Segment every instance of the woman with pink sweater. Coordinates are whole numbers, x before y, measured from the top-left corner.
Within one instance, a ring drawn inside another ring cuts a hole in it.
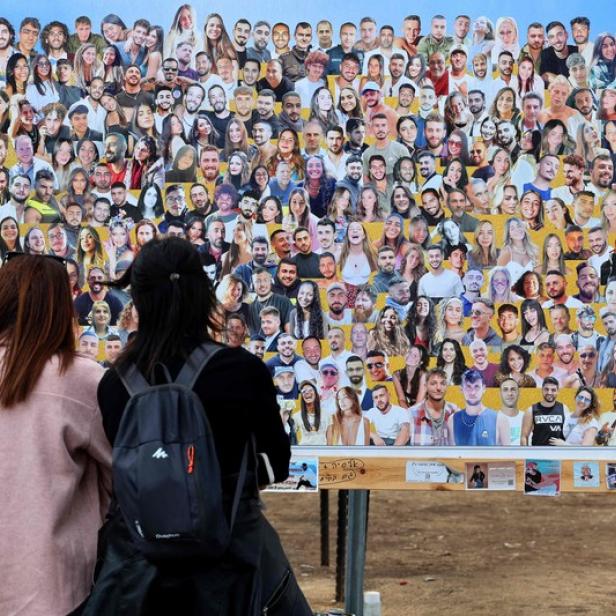
[[[78,613],[91,588],[96,558],[97,534],[108,508],[111,484],[111,448],[105,436],[96,397],[98,383],[104,371],[96,362],[76,354],[73,327],[74,316],[69,279],[64,265],[59,258],[10,253],[0,269],[0,578],[0,613],[4,615],[57,616]]]

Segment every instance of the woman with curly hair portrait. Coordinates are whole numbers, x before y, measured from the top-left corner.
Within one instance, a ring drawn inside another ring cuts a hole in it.
[[[379,350],[383,351],[389,356],[405,355],[409,348],[409,342],[396,311],[391,307],[385,307],[379,312],[375,326],[369,333],[368,346],[368,350]]]

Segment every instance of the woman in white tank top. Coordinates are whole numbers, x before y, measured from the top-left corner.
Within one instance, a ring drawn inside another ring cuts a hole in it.
[[[351,387],[342,387],[336,394],[336,411],[332,417],[332,421],[327,430],[327,445],[335,445],[352,446],[357,445],[364,446],[369,445],[370,435],[370,426],[368,420],[364,418],[360,407],[360,403],[356,393]]]

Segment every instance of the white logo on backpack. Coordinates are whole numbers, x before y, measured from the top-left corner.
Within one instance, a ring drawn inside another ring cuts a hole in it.
[[[151,458],[162,459],[168,458],[168,455],[162,447],[159,447],[154,453]]]

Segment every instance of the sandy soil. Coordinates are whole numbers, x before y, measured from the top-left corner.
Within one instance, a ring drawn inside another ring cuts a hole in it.
[[[373,492],[371,496],[365,590],[380,590],[383,616],[525,615],[616,614],[613,590],[616,577],[616,551],[614,547],[614,530],[616,526],[616,500],[613,495],[565,494],[555,498],[537,497],[500,493]],[[320,567],[319,536],[319,501],[317,495],[299,494],[291,495],[265,494],[268,517],[277,528],[304,591],[315,611],[344,605],[335,603],[335,537],[337,491],[330,491],[330,568]]]

